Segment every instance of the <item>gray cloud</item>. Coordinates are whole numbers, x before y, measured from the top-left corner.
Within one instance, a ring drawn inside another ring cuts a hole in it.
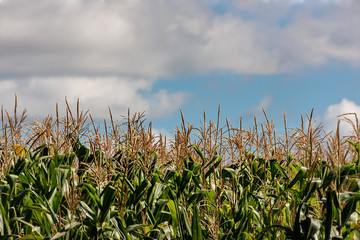
[[[268,74],[303,66],[324,64],[331,59],[338,59],[358,64],[360,57],[359,31],[355,23],[360,21],[360,3],[351,0],[292,1],[292,3],[306,3],[297,8],[283,0],[248,0],[228,1],[244,15],[234,12],[221,15],[213,11],[211,6],[200,0],[167,1],[159,0],[148,1],[134,0],[105,1],[95,0],[83,1],[77,0],[69,1],[57,0],[51,1],[39,0],[35,2],[24,0],[0,1],[0,74],[8,76],[21,76],[85,75],[115,75],[145,77],[163,77],[186,73],[203,73],[215,70],[225,70],[237,73],[253,74]],[[278,25],[282,20],[286,26]]]
[[[203,72],[220,69],[233,71],[241,73],[270,73],[276,71],[276,64],[271,62],[272,56],[264,47],[263,38],[251,24],[247,23],[236,17],[216,15],[210,7],[200,2],[187,0],[181,1],[131,1],[127,0],[113,1],[62,1],[58,0],[50,1],[40,0],[35,3],[23,0],[3,1],[0,6],[0,73],[10,75],[21,75],[96,74],[115,74],[151,77],[167,76],[180,73]]]
[[[350,6],[343,6],[329,10],[329,15],[317,18],[306,17],[311,13],[306,12],[300,13],[296,18],[292,24],[286,27],[280,36],[281,37],[280,44],[286,53],[281,56],[288,56],[283,59],[285,67],[297,64],[304,65],[322,65],[333,59],[341,60],[357,66],[360,62],[360,42],[357,40],[360,35],[360,31],[356,27],[356,22],[360,22],[360,16],[356,13],[360,11],[360,4],[353,4]]]
[[[287,1],[285,0],[269,0],[263,1],[238,0],[231,1],[232,5],[238,9],[242,15],[250,16],[250,21],[254,23],[261,32],[265,33],[266,38],[265,42],[272,50],[274,59],[277,63],[279,72],[289,71],[307,66],[316,66],[323,65],[334,59],[344,61],[355,66],[359,66],[360,62],[360,43],[358,40],[360,36],[360,28],[357,27],[357,23],[360,22],[360,2],[351,0],[316,0],[312,1],[300,0]]]

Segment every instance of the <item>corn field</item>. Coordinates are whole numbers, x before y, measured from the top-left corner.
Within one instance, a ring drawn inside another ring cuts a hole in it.
[[[116,121],[109,108],[109,118],[99,127],[89,114],[81,110],[78,102],[77,109],[71,109],[67,103],[66,116],[59,116],[57,107],[55,116],[49,116],[41,120],[26,120],[26,111],[18,113],[16,103],[13,112],[1,108],[0,158],[0,239],[208,239],[221,240],[240,239],[258,240],[283,239],[302,240],[308,239],[321,240],[360,239],[359,223],[360,177],[360,125],[356,114],[344,115],[341,124],[350,124],[354,130],[349,136],[341,137],[340,132],[340,121],[335,132],[325,133],[322,125],[315,122],[312,113],[301,118],[301,127],[288,130],[285,115],[283,135],[275,133],[275,124],[264,114],[266,122],[259,122],[255,117],[253,127],[233,126],[228,120],[224,126],[220,126],[220,119],[208,121],[205,115],[197,128],[186,121],[181,112],[180,127],[174,129],[174,139],[154,135],[151,125],[141,113],[129,114]],[[355,115],[355,121],[349,120],[351,115]]]

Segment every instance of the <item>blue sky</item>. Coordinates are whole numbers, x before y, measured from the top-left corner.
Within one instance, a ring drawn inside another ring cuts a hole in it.
[[[336,121],[336,116],[332,115],[333,120],[324,118],[330,105],[340,106],[344,98],[353,103],[359,103],[360,70],[342,63],[334,62],[325,66],[313,68],[309,67],[300,72],[265,75],[242,75],[226,73],[215,73],[204,75],[182,77],[171,79],[162,79],[156,83],[155,88],[181,89],[189,94],[188,98],[182,108],[188,121],[197,125],[205,109],[211,120],[216,120],[218,106],[220,105],[222,119],[228,118],[233,124],[238,125],[241,118],[248,126],[252,124],[254,115],[263,121],[262,107],[266,110],[268,117],[273,120],[277,125],[282,127],[283,116],[284,112],[291,127],[298,127],[300,123],[300,116],[310,112],[314,107],[314,112],[318,122],[327,122],[329,129],[333,127]],[[170,120],[156,121],[164,126],[174,127],[178,122],[180,114],[175,114]],[[358,112],[358,108],[355,107],[348,112]],[[344,108],[343,112],[339,109],[336,115],[347,112]]]
[[[44,117],[55,112],[55,104],[59,103],[63,110],[65,96],[72,104],[79,98],[83,109],[88,110],[97,119],[107,118],[107,106],[111,107],[116,118],[126,114],[128,107],[134,112],[143,110],[158,131],[169,134],[180,122],[179,108],[183,110],[186,120],[197,126],[205,109],[209,119],[216,120],[217,109],[220,104],[223,122],[226,117],[236,126],[241,117],[246,125],[251,125],[253,116],[262,117],[262,107],[281,128],[283,116],[286,112],[289,127],[298,127],[301,114],[309,113],[314,107],[316,120],[324,123],[327,130],[333,129],[338,115],[348,112],[360,113],[360,14],[360,2],[356,0],[151,0],[35,0],[0,0],[0,104],[12,110],[15,92],[18,97],[20,107],[27,108],[29,117]]]

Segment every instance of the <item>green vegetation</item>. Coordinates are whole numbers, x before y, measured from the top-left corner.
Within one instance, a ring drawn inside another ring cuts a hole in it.
[[[103,131],[95,125],[90,116],[80,111],[78,106],[74,114],[68,105],[65,118],[50,116],[41,121],[25,122],[25,112],[18,118],[15,106],[14,114],[1,110],[2,124],[0,140],[1,155],[0,190],[0,239],[213,239],[324,239],[360,239],[359,225],[360,175],[360,123],[353,123],[354,134],[341,139],[338,132],[323,135],[321,125],[316,125],[310,114],[298,129],[284,129],[285,134],[281,136],[275,134],[274,123],[266,118],[265,124],[255,121],[253,128],[233,127],[229,121],[224,127],[219,127],[219,122],[206,121],[206,116],[198,129],[186,123],[183,117],[181,126],[174,131],[174,140],[167,140],[162,136],[154,136],[150,124],[146,127],[143,114],[128,115],[122,122],[116,122],[110,112],[110,122],[104,122]]]

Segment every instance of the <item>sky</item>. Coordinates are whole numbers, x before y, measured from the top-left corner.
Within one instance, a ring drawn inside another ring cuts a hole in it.
[[[263,120],[262,108],[277,126],[282,126],[283,116],[285,112],[289,127],[298,127],[301,114],[305,115],[313,109],[315,120],[324,124],[326,130],[335,129],[338,115],[350,112],[360,113],[360,1],[356,0],[34,0],[0,0],[0,105],[9,110],[13,110],[15,93],[18,98],[19,108],[27,108],[29,118],[42,118],[55,113],[56,102],[64,111],[66,98],[73,106],[79,98],[82,109],[87,110],[96,120],[109,119],[108,106],[110,106],[115,119],[120,119],[129,109],[133,112],[144,112],[156,131],[169,135],[181,123],[180,108],[184,112],[185,120],[197,126],[206,110],[208,120],[216,120],[217,110],[220,105],[222,124],[227,118],[236,126],[241,119],[250,127],[254,116]],[[344,122],[344,129],[350,129]]]

